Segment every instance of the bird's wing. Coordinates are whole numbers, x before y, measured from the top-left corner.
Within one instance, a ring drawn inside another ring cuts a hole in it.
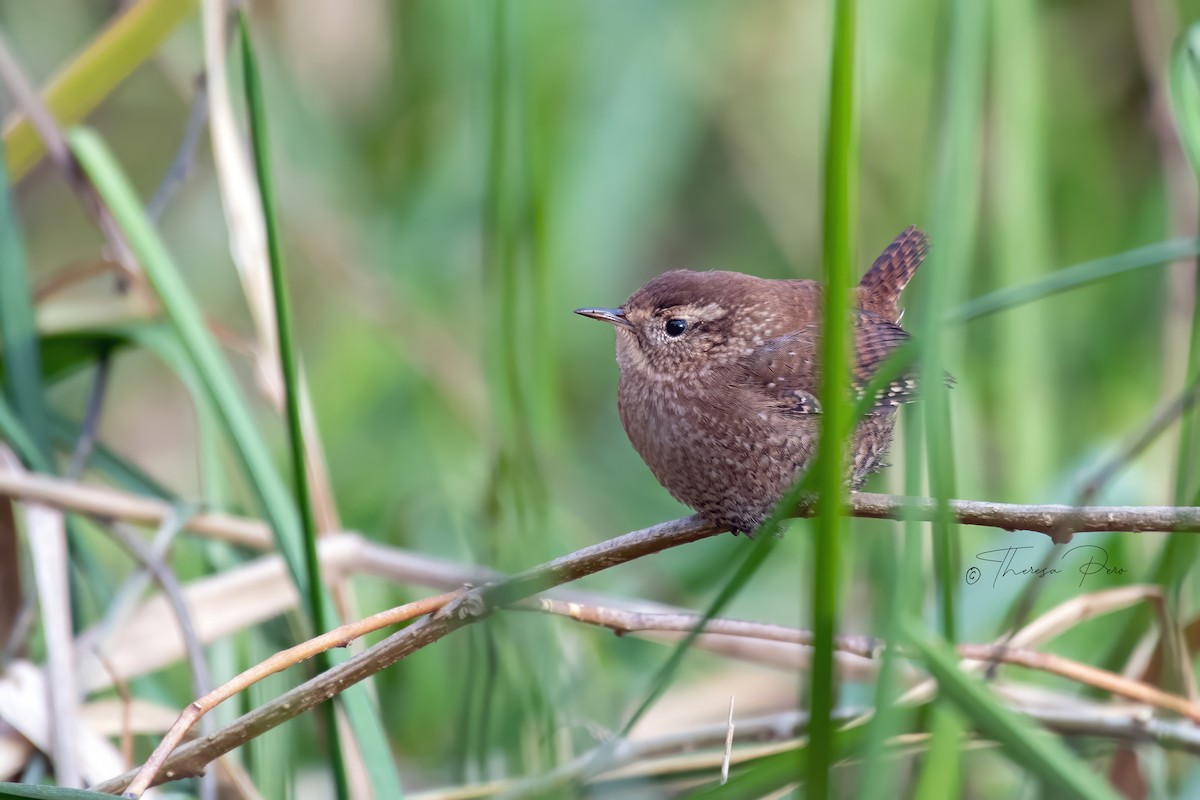
[[[820,413],[820,326],[815,324],[800,330],[766,341],[747,356],[742,365],[740,382],[764,397],[768,404],[786,413],[800,415]],[[875,372],[891,352],[909,339],[909,334],[900,327],[870,312],[858,310],[855,317],[856,359],[851,375],[851,386],[855,397],[860,397]],[[915,399],[916,382],[914,373],[903,373],[880,391],[875,406],[876,410],[885,410]]]
[[[903,328],[868,311],[858,311],[855,322],[856,360],[852,375],[852,381],[855,397],[860,398],[875,373],[893,351],[909,340],[910,336]],[[904,370],[879,391],[875,398],[875,410],[885,410],[916,399],[917,382],[915,371]]]
[[[816,394],[820,380],[818,363],[819,355],[820,326],[814,325],[765,341],[746,356],[742,363],[738,382],[765,400],[768,406],[790,414],[804,415],[820,413],[820,406]]]

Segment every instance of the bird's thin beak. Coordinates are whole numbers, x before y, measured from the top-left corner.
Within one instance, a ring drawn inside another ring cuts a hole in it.
[[[616,326],[632,329],[632,325],[626,317],[624,311],[620,308],[584,308],[582,309],[576,309],[574,313],[597,320],[608,322]]]

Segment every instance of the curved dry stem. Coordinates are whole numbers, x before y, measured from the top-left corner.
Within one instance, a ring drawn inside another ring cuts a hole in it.
[[[1200,723],[1200,705],[1147,684],[1064,657],[1017,647],[993,644],[962,644],[957,646],[959,656],[968,660],[1019,666],[1061,676],[1082,684],[1093,686],[1121,697],[1172,712]],[[810,631],[780,625],[716,618],[705,621],[703,615],[641,613],[540,598],[532,608],[620,632],[650,631],[691,631],[701,624],[704,633],[781,641],[811,647],[812,635]],[[834,642],[835,649],[870,658],[877,657],[883,644],[869,637],[837,637]]]
[[[224,701],[267,677],[333,648],[346,646],[352,641],[368,633],[436,611],[461,595],[460,591],[447,593],[400,606],[339,627],[300,644],[277,653],[189,704],[127,787],[126,796],[139,797],[148,789],[171,754],[190,729],[207,713]]]
[[[694,515],[629,533],[559,558],[497,582],[476,588],[441,606],[435,615],[427,616],[345,662],[312,679],[242,717],[215,734],[179,747],[161,766],[155,765],[156,775],[150,783],[198,775],[209,762],[249,740],[301,714],[412,653],[465,626],[486,617],[493,608],[512,603],[543,590],[654,553],[725,532]],[[97,791],[113,793],[130,789],[137,772],[129,772],[93,787]],[[263,664],[280,664],[281,669],[294,662],[280,658],[292,651],[284,651]],[[434,607],[438,597],[423,601]],[[225,692],[232,682],[212,693]],[[334,637],[335,631],[318,638]],[[170,752],[164,743],[158,749]],[[311,642],[297,647],[312,647]],[[176,727],[185,723],[182,716]],[[178,743],[181,733],[170,746]]]

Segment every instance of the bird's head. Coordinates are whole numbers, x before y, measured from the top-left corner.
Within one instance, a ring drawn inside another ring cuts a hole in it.
[[[587,308],[575,310],[578,314],[613,324],[617,331],[617,359],[623,374],[636,373],[651,381],[676,381],[702,377],[708,372],[748,353],[765,340],[790,330],[803,310],[785,307],[786,299],[767,280],[734,272],[673,270],[660,275],[641,287],[620,308]]]

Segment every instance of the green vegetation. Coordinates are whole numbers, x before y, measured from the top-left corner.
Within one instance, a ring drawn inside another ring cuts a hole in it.
[[[887,469],[870,491],[1028,503],[1075,503],[1098,468],[1199,380],[1200,332],[1195,275],[1200,98],[1200,3],[1142,0],[1129,4],[732,0],[254,3],[223,32],[227,91],[212,92],[213,133],[195,99],[213,14],[207,3],[138,2],[114,24],[115,4],[0,3],[0,45],[47,98],[82,173],[67,181],[20,113],[13,69],[0,68],[5,153],[0,163],[0,438],[32,472],[69,476],[74,457],[88,456],[80,482],[127,491],[172,509],[154,537],[189,600],[216,684],[321,630],[501,572],[516,572],[618,535],[690,513],[658,486],[619,430],[611,332],[571,316],[577,306],[616,306],[651,276],[675,266],[834,281],[837,309],[871,259],[909,223],[932,234],[931,255],[906,295],[908,330],[925,393],[904,411]],[[1016,647],[1132,676],[1179,699],[1194,683],[1196,534],[1077,534],[1071,546],[1103,547],[1108,571],[1080,577],[1079,560],[1041,535],[959,525],[945,512],[934,523],[850,519],[824,503],[813,520],[770,520],[757,540],[720,534],[579,581],[595,606],[634,601],[812,631],[815,650],[743,637],[737,657],[687,633],[617,636],[557,615],[501,609],[398,662],[324,706],[257,737],[231,757],[265,796],[380,796],[498,781],[491,793],[745,797],[786,790],[797,796],[1110,796],[1109,776],[1159,797],[1184,797],[1200,778],[1188,721],[1156,708],[1154,743],[1101,732],[1113,693],[1045,666],[960,670],[951,644],[993,642],[1059,605],[1102,590],[1152,583],[1162,590],[1091,596],[1097,612]],[[172,617],[149,617],[133,563],[104,530],[111,519],[69,517],[71,606],[87,700],[116,701],[110,668],[135,698],[178,712],[194,695]],[[1189,406],[1091,499],[1096,505],[1200,504],[1200,420]],[[4,680],[58,647],[39,622],[20,628],[36,590],[23,506],[0,495],[0,567],[0,644],[0,736],[5,736]],[[213,711],[212,731],[355,655],[337,649],[294,667]],[[803,709],[817,718],[773,746],[738,738],[760,717]],[[176,531],[202,509],[266,522],[220,541]],[[0,760],[0,780],[52,783],[53,767],[33,757],[15,766]],[[869,636],[896,646],[857,660],[832,652],[836,635]],[[838,394],[823,396],[827,437],[846,430],[858,409]],[[796,489],[838,492],[842,467],[831,453]],[[737,728],[729,783],[718,785],[724,724],[732,694]],[[635,751],[639,742],[691,731],[699,753]],[[1035,689],[1075,715],[1071,724],[1027,713]],[[0,784],[0,797],[84,797],[52,787]],[[114,227],[99,226],[73,184],[93,183]],[[845,351],[844,312],[825,341],[831,356]],[[161,735],[134,735],[134,763],[144,761]],[[118,760],[119,714],[109,711],[107,757]],[[1012,548],[1009,573],[978,555]],[[926,677],[942,687],[896,704]],[[98,443],[79,442],[98,407]],[[259,562],[267,545],[283,556],[275,568]],[[157,633],[128,639],[139,620]],[[15,508],[20,536],[5,533]]]

